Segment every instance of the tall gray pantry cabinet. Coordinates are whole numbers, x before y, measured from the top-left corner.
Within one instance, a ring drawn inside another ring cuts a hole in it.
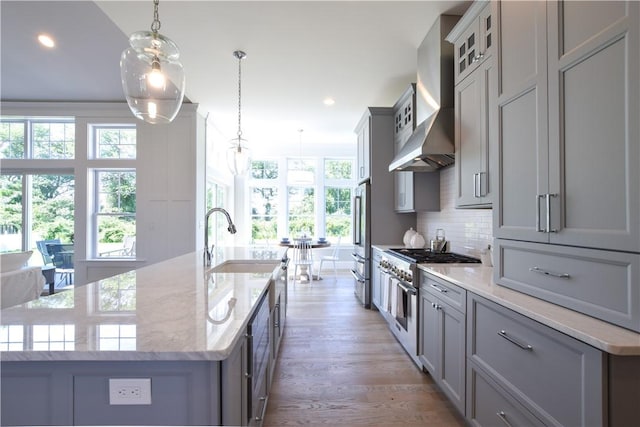
[[[497,140],[498,170],[492,176],[500,197],[494,197],[495,281],[500,284],[564,306],[640,333],[640,155],[640,59],[640,5],[637,1],[619,2],[505,2],[495,3],[499,26],[497,52],[498,65],[497,104],[498,125]]]

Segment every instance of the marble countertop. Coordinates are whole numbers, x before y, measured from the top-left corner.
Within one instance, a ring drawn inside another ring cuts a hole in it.
[[[270,273],[212,273],[210,267],[203,267],[203,251],[198,251],[162,262],[12,307],[0,310],[0,333],[2,349],[0,356],[1,361],[48,361],[81,360],[90,361],[153,360],[221,360],[227,358],[244,331],[252,314],[269,285]],[[265,252],[250,248],[231,248],[217,251],[212,266],[218,265],[225,261],[249,259],[262,263],[273,263],[274,268],[278,266],[284,250]]]
[[[421,264],[418,268],[457,285],[559,331],[608,353],[616,355],[640,355],[640,334],[628,330],[580,313],[501,286],[495,285],[493,281],[493,268],[485,266],[457,264]]]

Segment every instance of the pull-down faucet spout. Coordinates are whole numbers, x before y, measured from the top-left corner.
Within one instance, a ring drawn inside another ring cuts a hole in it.
[[[206,213],[205,218],[205,231],[204,238],[205,244],[204,261],[206,266],[210,266],[211,264],[212,257],[214,245],[209,248],[208,240],[209,230],[209,217],[215,212],[220,212],[225,215],[228,222],[228,226],[227,230],[232,234],[236,234],[236,228],[232,221],[230,216],[228,212],[222,208],[216,207],[211,209]]]

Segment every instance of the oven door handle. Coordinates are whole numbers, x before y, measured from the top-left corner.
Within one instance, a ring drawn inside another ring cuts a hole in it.
[[[354,260],[359,263],[364,264],[366,260],[366,258],[354,252],[351,255]]]
[[[413,295],[417,295],[417,291],[413,286],[405,284],[405,283],[399,280],[397,280],[397,285],[404,291],[409,294]]]
[[[359,282],[360,283],[365,283],[366,280],[356,271],[352,269],[350,271],[355,280]]]

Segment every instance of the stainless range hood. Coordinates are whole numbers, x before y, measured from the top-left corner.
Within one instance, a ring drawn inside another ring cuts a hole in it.
[[[417,126],[407,142],[401,149],[389,165],[389,171],[433,172],[454,162],[454,86],[453,63],[453,45],[446,41],[446,37],[461,17],[452,15],[440,15],[432,26],[418,49],[418,67],[416,89],[416,120]]]

